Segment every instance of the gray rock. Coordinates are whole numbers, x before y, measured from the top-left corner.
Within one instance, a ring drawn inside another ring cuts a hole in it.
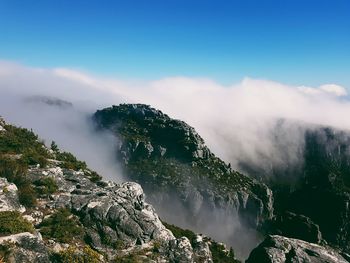
[[[282,235],[288,237],[300,239],[308,242],[315,243],[320,243],[322,240],[322,235],[317,224],[316,224],[309,218],[305,216],[296,214],[291,212],[286,212],[281,215],[277,215],[274,223],[275,231],[278,235]]]
[[[289,238],[281,236],[273,235],[274,236],[269,236],[256,248],[252,251],[249,257],[246,261],[246,263],[282,263],[286,262],[319,263],[347,263],[348,261],[343,258],[340,254],[333,249],[304,241],[296,239]]]
[[[28,263],[36,262],[41,263],[47,263],[51,262],[49,256],[49,252],[47,248],[43,242],[39,237],[29,233],[25,232],[25,233],[16,234],[0,238],[0,243],[4,246],[8,246],[9,250],[8,263],[15,263],[19,262]]]
[[[16,185],[12,183],[9,183],[6,178],[0,178],[0,211],[14,211],[25,212],[25,208],[19,203],[18,194],[18,190]]]

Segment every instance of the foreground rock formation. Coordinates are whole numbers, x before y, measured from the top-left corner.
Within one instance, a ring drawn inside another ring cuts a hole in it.
[[[301,240],[295,239],[275,235],[273,236],[269,236],[256,248],[252,251],[246,263],[277,263],[292,262],[315,263],[347,263],[348,261],[342,256],[337,252],[331,248],[327,248],[316,244],[306,242]]]

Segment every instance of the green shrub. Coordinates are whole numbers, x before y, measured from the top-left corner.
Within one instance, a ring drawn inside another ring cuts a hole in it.
[[[36,206],[37,202],[37,194],[33,187],[30,183],[29,181],[24,181],[24,183],[17,185],[18,187],[18,195],[20,203],[26,207],[29,208]]]
[[[22,216],[19,212],[15,211],[3,211],[1,212],[0,213],[0,232],[2,235],[15,234],[23,232],[33,232],[34,230],[32,224],[22,217]]]
[[[224,245],[218,243],[214,241],[212,241],[210,245],[210,250],[212,254],[213,262],[216,263],[240,263],[240,261],[235,258],[234,252],[232,248],[228,251],[225,249]]]
[[[9,182],[13,182],[14,183],[26,174],[28,167],[26,163],[23,160],[19,159],[14,159],[9,157],[5,155],[0,155],[0,177],[2,177],[6,178]]]
[[[44,195],[46,196],[54,193],[58,190],[58,186],[55,180],[51,177],[43,177],[45,178],[40,178],[40,179],[33,182],[33,183],[36,187],[35,188],[36,192],[40,195]]]
[[[101,255],[92,249],[88,246],[85,246],[83,250],[81,252],[78,248],[74,247],[70,247],[66,250],[62,251],[55,255],[52,261],[58,263],[97,263],[101,262],[100,257]]]
[[[27,179],[26,174],[28,167],[26,163],[21,159],[14,159],[0,154],[0,177],[4,177],[10,182],[15,184],[18,188],[18,192],[19,200],[21,204],[27,207],[32,207],[36,205],[36,193],[33,188],[29,180]]]
[[[62,208],[56,211],[56,212],[46,219],[44,219],[40,226],[40,231],[44,237],[51,239],[55,239],[56,241],[64,243],[68,243],[74,239],[82,239],[83,229],[80,224],[78,219],[73,215],[72,216],[71,212],[67,209]]]
[[[102,178],[98,173],[94,171],[90,171],[90,174],[87,174],[87,175],[91,181],[95,183],[101,181],[102,179]]]
[[[183,229],[177,226],[171,224],[165,223],[167,222],[162,221],[163,225],[173,233],[173,235],[177,238],[183,237],[187,237],[193,245],[194,238],[195,240],[196,234],[192,231],[187,229]]]
[[[78,170],[82,169],[87,169],[87,167],[86,163],[78,160],[76,158],[73,154],[66,152],[57,152],[56,155],[56,159],[63,162],[62,167],[68,169]]]
[[[47,166],[48,162],[47,158],[41,155],[34,150],[33,149],[29,149],[24,152],[22,156],[22,159],[26,164],[31,165],[36,165],[38,164],[43,168]]]
[[[59,152],[59,149],[56,143],[54,142],[56,141],[52,141],[51,146],[50,145],[51,150],[55,152]]]
[[[43,163],[45,159],[49,158],[49,154],[47,150],[42,142],[38,141],[38,136],[33,133],[33,132],[28,130],[24,128],[20,128],[10,125],[5,125],[6,132],[0,134],[0,153],[19,154],[24,154],[26,160],[32,164]]]

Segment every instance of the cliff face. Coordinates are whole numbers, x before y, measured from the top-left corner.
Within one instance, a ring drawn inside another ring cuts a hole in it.
[[[160,111],[142,104],[126,104],[104,109],[96,112],[93,118],[99,129],[106,129],[112,132],[116,137],[118,156],[123,163],[124,169],[129,178],[141,184],[148,196],[151,203],[156,204],[161,207],[166,207],[166,204],[175,199],[179,200],[186,209],[187,217],[196,220],[208,216],[207,211],[223,211],[228,216],[236,216],[244,224],[254,229],[258,228],[267,220],[273,217],[273,203],[271,190],[267,186],[237,172],[232,170],[231,167],[218,158],[208,149],[203,140],[192,127],[181,121],[172,119]]]
[[[288,210],[294,213],[305,215],[318,225],[324,239],[333,245],[349,253],[350,243],[350,230],[349,226],[350,212],[349,208],[350,196],[350,137],[349,133],[328,128],[320,128],[309,130],[305,133],[305,147],[302,162],[302,169],[294,175],[298,182],[292,187],[285,185],[270,185],[274,190],[276,202],[275,207],[277,212]]]
[[[121,184],[102,181],[100,176],[87,168],[85,163],[77,160],[71,154],[59,151],[57,146],[53,143],[50,149],[46,148],[32,132],[6,124],[1,120],[0,143],[0,257],[7,262],[212,262],[216,260],[212,253],[219,253],[226,262],[236,262],[233,255],[223,247],[213,249],[217,243],[209,238],[192,233],[191,240],[184,236],[175,235],[163,225],[153,207],[145,201],[145,196],[140,184],[128,182]]]

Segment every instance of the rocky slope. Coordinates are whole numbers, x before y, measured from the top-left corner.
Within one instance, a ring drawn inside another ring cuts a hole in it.
[[[160,111],[143,104],[124,104],[97,111],[93,118],[98,128],[110,130],[116,137],[117,156],[122,161],[125,171],[129,178],[141,184],[148,196],[151,203],[159,207],[167,207],[166,204],[173,200],[180,202],[189,220],[196,221],[210,218],[210,211],[217,211],[224,212],[225,216],[237,218],[246,226],[256,229],[262,226],[265,221],[273,217],[272,194],[267,186],[237,172],[214,155],[205,144],[203,140],[192,127],[181,121],[173,119]]]
[[[233,253],[209,238],[171,226],[176,235],[164,226],[152,206],[145,202],[145,196],[140,184],[128,182],[121,184],[102,181],[100,176],[87,168],[85,163],[77,160],[71,154],[60,151],[54,142],[49,150],[31,131],[9,125],[0,119],[0,259],[6,262],[236,262]]]

